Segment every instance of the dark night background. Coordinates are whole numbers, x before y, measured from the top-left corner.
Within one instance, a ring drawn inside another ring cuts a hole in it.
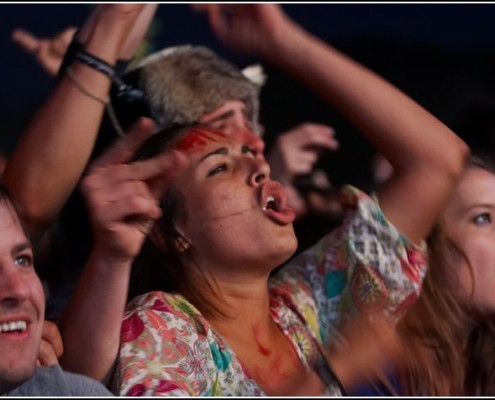
[[[391,4],[315,3],[311,4],[283,4],[284,9],[297,21],[314,33],[391,81],[450,126],[457,127],[458,120],[468,106],[495,103],[494,60],[495,38],[495,4],[413,4],[399,3]],[[4,56],[0,65],[3,82],[0,99],[0,114],[3,132],[0,149],[8,155],[34,110],[50,92],[52,81],[31,57],[11,43],[10,34],[15,27],[23,27],[39,36],[50,36],[70,25],[80,25],[92,9],[92,4],[18,4],[0,4],[0,41]],[[349,124],[315,96],[281,73],[265,65],[268,79],[262,93],[262,121],[268,133],[267,140],[269,145],[275,134],[304,121],[327,123],[334,126],[341,144],[340,152],[321,160],[330,170],[329,176],[336,182],[359,183],[367,178],[365,171],[371,158],[371,152],[368,145]],[[211,34],[203,16],[192,13],[186,4],[161,4],[149,40],[149,52],[168,46],[187,43],[206,44],[241,67],[258,60],[242,57],[222,47]]]

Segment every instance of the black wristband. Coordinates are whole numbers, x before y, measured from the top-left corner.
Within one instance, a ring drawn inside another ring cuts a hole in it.
[[[78,33],[76,32],[64,56],[62,64],[57,74],[57,80],[59,80],[63,77],[68,66],[72,64],[78,52],[83,49],[83,44],[78,41],[77,37]]]
[[[75,60],[81,62],[90,67],[106,75],[112,80],[115,76],[115,71],[114,67],[106,62],[82,49],[77,53]]]
[[[129,59],[131,60],[118,59],[115,66],[115,72],[116,76],[120,76],[124,75],[130,63],[132,62],[133,58]]]

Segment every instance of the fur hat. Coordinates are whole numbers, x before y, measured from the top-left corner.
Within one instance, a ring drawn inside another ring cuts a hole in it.
[[[239,100],[245,103],[248,117],[253,123],[253,127],[257,127],[259,115],[259,96],[261,87],[266,79],[260,66],[251,66],[242,71],[231,63],[223,59],[211,50],[203,46],[182,45],[164,49],[145,58],[132,70],[123,76],[123,81],[139,88],[143,93],[144,99],[150,114],[161,129],[174,124],[187,124],[197,122],[201,116],[213,111],[228,100]]]

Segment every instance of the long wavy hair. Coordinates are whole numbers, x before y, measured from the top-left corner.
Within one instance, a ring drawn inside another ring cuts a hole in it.
[[[410,352],[402,378],[403,388],[406,395],[425,396],[495,395],[495,323],[487,319],[481,320],[475,317],[475,313],[466,300],[461,298],[457,289],[460,284],[458,275],[453,266],[454,257],[464,257],[473,277],[473,269],[463,249],[462,243],[457,243],[445,233],[444,222],[441,218],[427,239],[429,250],[429,268],[419,300],[410,310],[399,324],[399,331],[407,344],[406,351]],[[470,159],[467,168],[481,168],[495,175],[495,165],[493,155],[479,154]]]

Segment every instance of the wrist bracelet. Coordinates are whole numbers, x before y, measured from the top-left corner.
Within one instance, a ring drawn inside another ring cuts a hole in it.
[[[77,53],[75,60],[81,62],[86,65],[106,75],[111,79],[112,79],[116,76],[114,67],[97,57],[89,53],[82,49]]]
[[[67,67],[65,73],[66,71],[66,74],[69,78],[82,93],[91,98],[105,105],[110,101],[108,100],[110,99],[101,97],[90,92],[84,85],[76,76],[70,67]]]

